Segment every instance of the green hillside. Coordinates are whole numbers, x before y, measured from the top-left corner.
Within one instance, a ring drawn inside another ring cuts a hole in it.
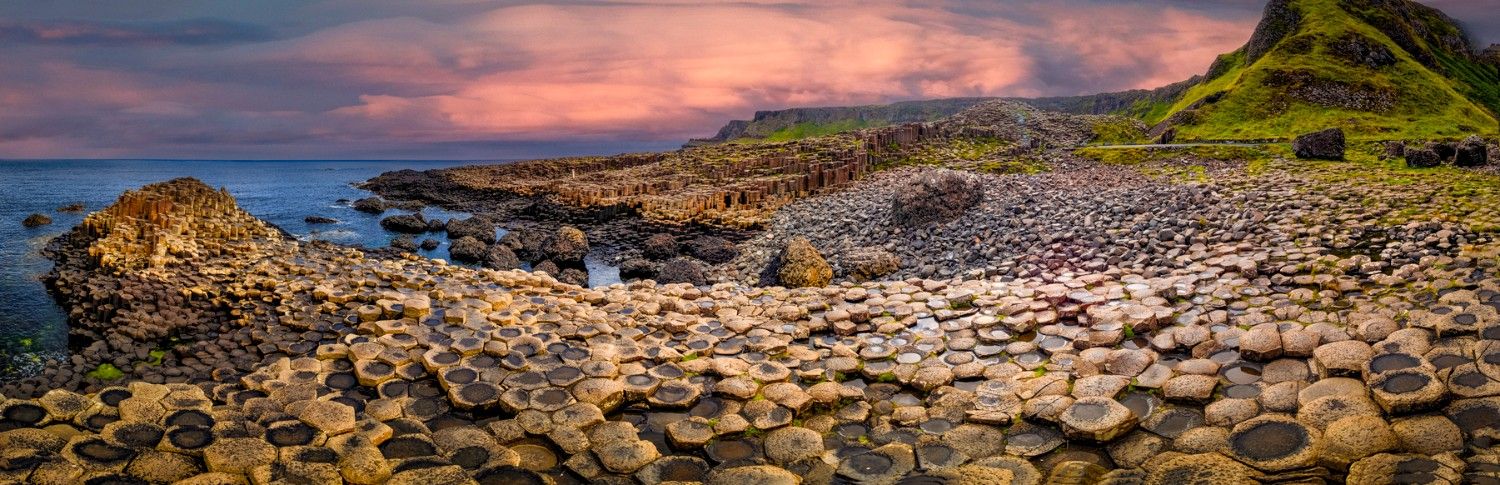
[[[1439,11],[1404,0],[1273,0],[1266,14],[1286,17],[1265,21],[1247,46],[1220,58],[1205,80],[1185,92],[1169,109],[1156,109],[1146,114],[1146,122],[1156,124],[1165,121],[1176,127],[1179,139],[1239,139],[1284,138],[1337,125],[1356,138],[1442,138],[1497,131],[1496,113],[1500,111],[1500,74],[1494,66],[1475,61],[1461,30]],[[1295,25],[1282,35],[1266,34],[1268,24]],[[1252,59],[1258,49],[1264,54]]]

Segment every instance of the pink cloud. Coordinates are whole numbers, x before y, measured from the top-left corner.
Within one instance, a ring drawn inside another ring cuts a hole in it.
[[[1207,13],[1152,4],[1072,0],[978,4],[889,1],[751,2],[630,1],[476,8],[473,2],[449,2],[442,9],[471,8],[468,15],[425,15],[401,5],[397,16],[381,17],[377,12],[399,4],[332,1],[302,10],[311,13],[371,9],[370,14],[275,40],[160,53],[141,50],[142,64],[131,69],[63,58],[0,77],[0,157],[39,153],[62,145],[31,128],[52,123],[53,136],[73,142],[93,138],[101,151],[140,150],[144,147],[223,143],[272,146],[278,143],[451,143],[554,140],[669,141],[710,134],[729,118],[746,118],[755,110],[790,107],[865,104],[938,97],[1063,95],[1158,86],[1202,73],[1216,54],[1235,49],[1248,38],[1256,18],[1217,19]],[[107,134],[93,137],[49,119],[63,116]],[[27,51],[36,59],[51,58],[52,51]]]

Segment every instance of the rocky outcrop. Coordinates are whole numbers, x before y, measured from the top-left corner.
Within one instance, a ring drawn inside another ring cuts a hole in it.
[[[1251,38],[1243,48],[1246,56],[1246,64],[1254,63],[1285,38],[1296,31],[1301,21],[1301,15],[1293,4],[1293,0],[1270,0],[1264,8],[1261,19],[1255,29]]]
[[[755,113],[752,120],[736,120],[728,122],[714,137],[691,140],[689,146],[715,143],[742,138],[763,138],[775,132],[801,124],[831,124],[840,123],[863,127],[875,127],[899,124],[933,121],[951,115],[975,105],[996,98],[951,98],[943,99],[901,102],[884,105],[845,107],[794,108],[782,110],[760,111]]]
[[[390,207],[384,200],[379,197],[368,197],[356,200],[352,203],[352,207],[358,211],[373,214],[378,214],[382,213]]]
[[[833,275],[831,267],[817,250],[806,238],[796,237],[789,240],[779,255],[775,273],[779,284],[792,288],[826,286],[831,280]]]
[[[978,203],[983,196],[983,191],[976,178],[971,175],[960,172],[947,171],[935,173],[926,173],[912,182],[908,190],[896,192],[891,201],[891,214],[897,225],[909,228],[917,228],[929,225],[953,220]]]
[[[1292,145],[1295,155],[1302,159],[1343,160],[1345,155],[1345,137],[1343,131],[1338,128],[1330,128],[1320,131],[1301,135],[1296,138]]]
[[[583,231],[571,226],[560,227],[556,233],[543,242],[541,249],[543,258],[556,262],[560,265],[569,264],[581,264],[584,258],[589,253],[589,244],[587,236]]]
[[[33,213],[22,220],[23,227],[30,228],[34,228],[51,224],[52,220],[50,217],[39,213]]]
[[[642,254],[647,258],[653,260],[666,260],[675,257],[679,254],[679,245],[675,237],[669,234],[654,234],[646,239],[641,247]]]
[[[452,242],[449,249],[450,256],[456,261],[474,263],[486,260],[488,251],[488,248],[485,243],[471,236],[464,236]]]
[[[496,230],[493,222],[481,217],[470,217],[463,219],[452,218],[448,220],[445,226],[449,239],[455,240],[465,237],[471,237],[489,245],[496,241],[495,234]]]
[[[340,222],[336,219],[324,216],[311,215],[304,218],[304,222],[308,224],[335,224]]]
[[[430,227],[428,222],[420,212],[412,214],[404,214],[385,217],[380,222],[381,227],[387,230],[400,233],[415,234],[420,234],[428,232]]]

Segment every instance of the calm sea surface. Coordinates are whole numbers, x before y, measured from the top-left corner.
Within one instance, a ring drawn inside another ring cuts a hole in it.
[[[36,364],[45,358],[66,355],[67,319],[37,278],[50,270],[52,264],[38,253],[49,240],[81,222],[84,216],[113,202],[125,190],[178,177],[192,176],[214,187],[226,187],[244,210],[301,238],[372,247],[386,246],[395,235],[379,227],[379,216],[357,212],[339,199],[354,200],[372,195],[351,185],[390,170],[439,168],[474,162],[366,161],[168,161],[146,160],[80,160],[76,161],[0,161],[0,375],[6,370],[34,373]],[[618,280],[618,271],[591,257],[589,264],[592,284],[607,284]],[[53,218],[53,224],[29,229],[20,224],[31,213],[41,213]],[[435,251],[420,251],[425,256],[447,259],[448,243],[441,234],[428,235],[444,243]],[[422,211],[427,218],[463,217],[467,215],[430,207]],[[339,219],[338,224],[308,225],[303,220],[311,214]],[[85,204],[84,213],[60,213],[57,208],[74,203]]]

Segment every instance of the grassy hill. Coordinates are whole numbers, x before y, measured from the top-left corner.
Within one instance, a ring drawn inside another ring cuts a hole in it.
[[[1272,0],[1256,33],[1245,47],[1217,59],[1206,78],[1166,108],[1148,112],[1145,121],[1154,124],[1165,122],[1176,127],[1179,139],[1240,139],[1285,138],[1337,125],[1356,138],[1443,138],[1498,131],[1496,113],[1500,113],[1500,75],[1495,66],[1478,61],[1459,27],[1441,12],[1406,0]]]

